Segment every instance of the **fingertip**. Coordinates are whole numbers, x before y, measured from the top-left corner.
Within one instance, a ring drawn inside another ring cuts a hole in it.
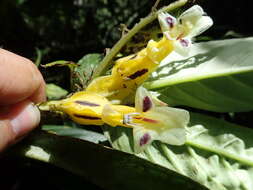
[[[38,109],[32,102],[28,101],[24,101],[22,102],[17,104],[9,109],[9,113],[0,116],[0,151],[4,149],[9,145],[14,143],[21,137],[25,135],[32,130],[39,124],[40,120],[40,113]]]
[[[45,102],[47,100],[46,93],[46,83],[43,81],[45,80],[43,80],[38,88],[34,93],[29,99],[33,102],[36,103]]]
[[[43,102],[46,101],[46,84],[42,75],[34,63],[28,59],[25,58],[30,65],[32,76],[32,80],[34,84],[35,88],[29,98],[32,102],[37,103]]]
[[[34,65],[32,61],[28,59],[15,54],[6,50],[0,49],[0,63],[1,67],[0,74],[1,78],[0,83],[0,105],[8,105],[17,103],[26,99],[30,99],[37,103],[45,100],[45,83],[43,78],[38,68]]]

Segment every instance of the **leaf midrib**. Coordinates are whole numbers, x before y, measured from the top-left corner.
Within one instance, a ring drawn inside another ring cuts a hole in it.
[[[210,152],[212,152],[219,155],[227,158],[231,160],[234,160],[248,166],[253,167],[253,161],[249,159],[241,157],[236,156],[236,155],[223,150],[220,148],[215,147],[211,146],[209,146],[199,143],[197,143],[191,140],[187,140],[185,144],[192,147]]]

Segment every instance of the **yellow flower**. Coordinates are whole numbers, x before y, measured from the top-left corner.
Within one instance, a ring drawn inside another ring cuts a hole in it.
[[[177,19],[167,13],[159,13],[158,18],[164,37],[158,42],[151,40],[148,42],[147,47],[135,54],[115,60],[115,66],[113,67],[111,75],[99,77],[91,82],[91,84],[87,87],[86,91],[100,94],[110,100],[119,104],[121,103],[130,96],[133,96],[136,90],[149,76],[158,66],[160,62],[174,50],[179,53],[185,55],[188,53],[192,38],[208,29],[213,23],[211,17],[205,16],[201,7],[196,5],[185,11],[185,12]]]
[[[185,128],[189,121],[189,114],[186,110],[169,107],[164,103],[153,97],[151,95],[144,87],[138,87],[135,98],[135,107],[133,107],[122,105],[114,105],[101,95],[84,91],[78,92],[66,99],[58,101],[54,101],[50,103],[53,110],[61,111],[69,115],[72,120],[80,124],[89,125],[102,125],[105,123],[113,127],[120,126],[133,128],[133,132],[135,148],[135,152],[140,152],[146,148],[153,140],[158,140],[168,144],[177,145],[181,145],[185,143],[186,130]]]
[[[168,13],[160,13],[158,17],[159,19],[160,25],[166,37],[174,42],[174,51],[186,56],[190,49],[191,43],[192,38],[202,33],[207,30],[207,29],[213,25],[213,22],[211,18],[205,14],[203,10],[200,6],[196,5],[183,12],[177,19]]]
[[[147,47],[136,54],[121,58],[115,62],[115,66],[113,67],[111,75],[99,77],[97,79],[93,80],[91,84],[87,87],[86,91],[94,93],[98,93],[106,97],[110,100],[114,101],[118,101],[118,103],[122,103],[123,100],[131,95],[134,96],[137,87],[141,85],[157,67],[160,62],[171,52],[173,51],[173,44],[167,38],[163,37],[158,43],[152,40],[148,43]]]
[[[70,97],[59,101],[53,101],[49,102],[49,106],[51,107],[51,110],[60,111],[65,113],[69,115],[72,120],[80,124],[89,125],[103,125],[105,121],[102,121],[101,114],[103,109],[105,105],[110,104],[110,102],[104,97],[98,94],[83,91],[74,94]]]
[[[133,128],[133,132],[135,151],[138,153],[144,150],[153,140],[158,140],[165,143],[173,145],[181,145],[185,143],[186,137],[186,127],[189,121],[189,112],[185,110],[165,106],[165,104],[152,97],[148,91],[142,87],[138,87],[135,100],[135,109],[124,106],[119,109],[118,110],[117,105],[106,105],[103,110],[102,115],[102,120],[111,126],[116,126],[116,125],[129,127]]]
[[[189,114],[186,110],[169,107],[167,105],[151,95],[145,88],[139,87],[157,67],[160,62],[169,54],[174,50],[182,54],[186,54],[189,50],[191,43],[190,39],[204,31],[212,25],[212,21],[210,17],[204,15],[202,8],[196,5],[186,11],[177,19],[167,13],[160,13],[158,17],[164,36],[160,41],[156,42],[152,40],[148,42],[147,47],[137,53],[117,60],[112,70],[111,75],[99,77],[90,84],[85,91],[75,93],[70,97],[66,99],[58,101],[53,101],[46,104],[53,110],[64,112],[69,115],[72,120],[80,124],[91,125],[102,125],[105,123],[113,127],[120,126],[133,128],[133,132],[135,152],[142,152],[153,140],[158,140],[171,145],[181,145],[185,143],[186,139],[186,127],[189,121]],[[135,107],[113,104],[121,104],[123,100],[135,96]]]

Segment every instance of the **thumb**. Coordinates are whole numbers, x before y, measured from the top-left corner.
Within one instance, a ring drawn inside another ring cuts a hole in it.
[[[40,118],[40,113],[37,107],[31,102],[26,100],[20,103],[14,105],[10,107],[2,108],[0,106],[0,112],[2,111],[7,112],[7,114],[5,113],[4,115],[0,113],[0,148],[0,152],[4,149],[9,145],[15,143],[19,138],[23,136],[34,128],[39,124]]]

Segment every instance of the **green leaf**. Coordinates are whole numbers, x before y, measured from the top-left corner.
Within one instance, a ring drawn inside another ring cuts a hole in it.
[[[68,94],[68,93],[69,92],[64,89],[52,83],[48,84],[46,86],[46,94],[48,99],[51,100],[55,100],[60,99]]]
[[[233,39],[200,43],[196,44],[192,47],[190,55],[187,57],[182,57],[172,53],[161,65],[150,81],[144,85],[149,89],[155,90],[161,93],[161,99],[172,105],[184,105],[207,110],[219,112],[239,112],[253,110],[253,60],[253,38],[244,38],[240,39]]]
[[[83,89],[87,86],[93,76],[95,70],[103,58],[101,54],[94,53],[92,54],[88,54],[81,58],[77,63],[78,66],[74,68],[72,77],[71,78],[72,89],[75,90],[77,85]]]
[[[72,127],[64,125],[43,125],[41,129],[57,135],[62,136],[67,136],[84,140],[91,142],[96,143],[107,141],[106,137],[103,134],[89,130],[84,129],[82,128]]]
[[[216,190],[230,190],[234,189],[241,190],[253,190],[253,130],[246,128],[217,119],[199,114],[191,113],[191,121],[185,146],[170,146],[157,141],[150,146],[142,153],[135,155],[172,170],[189,177],[211,189]],[[119,127],[117,128],[105,127],[105,133],[114,148],[130,153],[133,153],[133,138],[131,129]]]
[[[94,71],[100,63],[102,59],[103,58],[101,54],[94,53],[92,54],[88,54],[84,56],[76,63],[70,61],[60,60],[49,63],[45,65],[42,66],[46,68],[48,67],[59,66],[67,66],[70,70],[70,79],[71,87],[72,91],[82,90],[86,88],[86,87],[90,81],[94,74]]]
[[[169,189],[167,188],[190,190],[205,190],[206,188],[186,177],[158,165],[154,164],[130,154],[119,151],[86,141],[81,140],[68,137],[63,137],[39,131],[32,134],[16,147],[16,152],[30,158],[50,163],[84,177],[93,183],[98,185],[103,188],[113,190],[118,190],[119,188],[123,190],[136,189],[143,189],[148,190],[159,189]]]

